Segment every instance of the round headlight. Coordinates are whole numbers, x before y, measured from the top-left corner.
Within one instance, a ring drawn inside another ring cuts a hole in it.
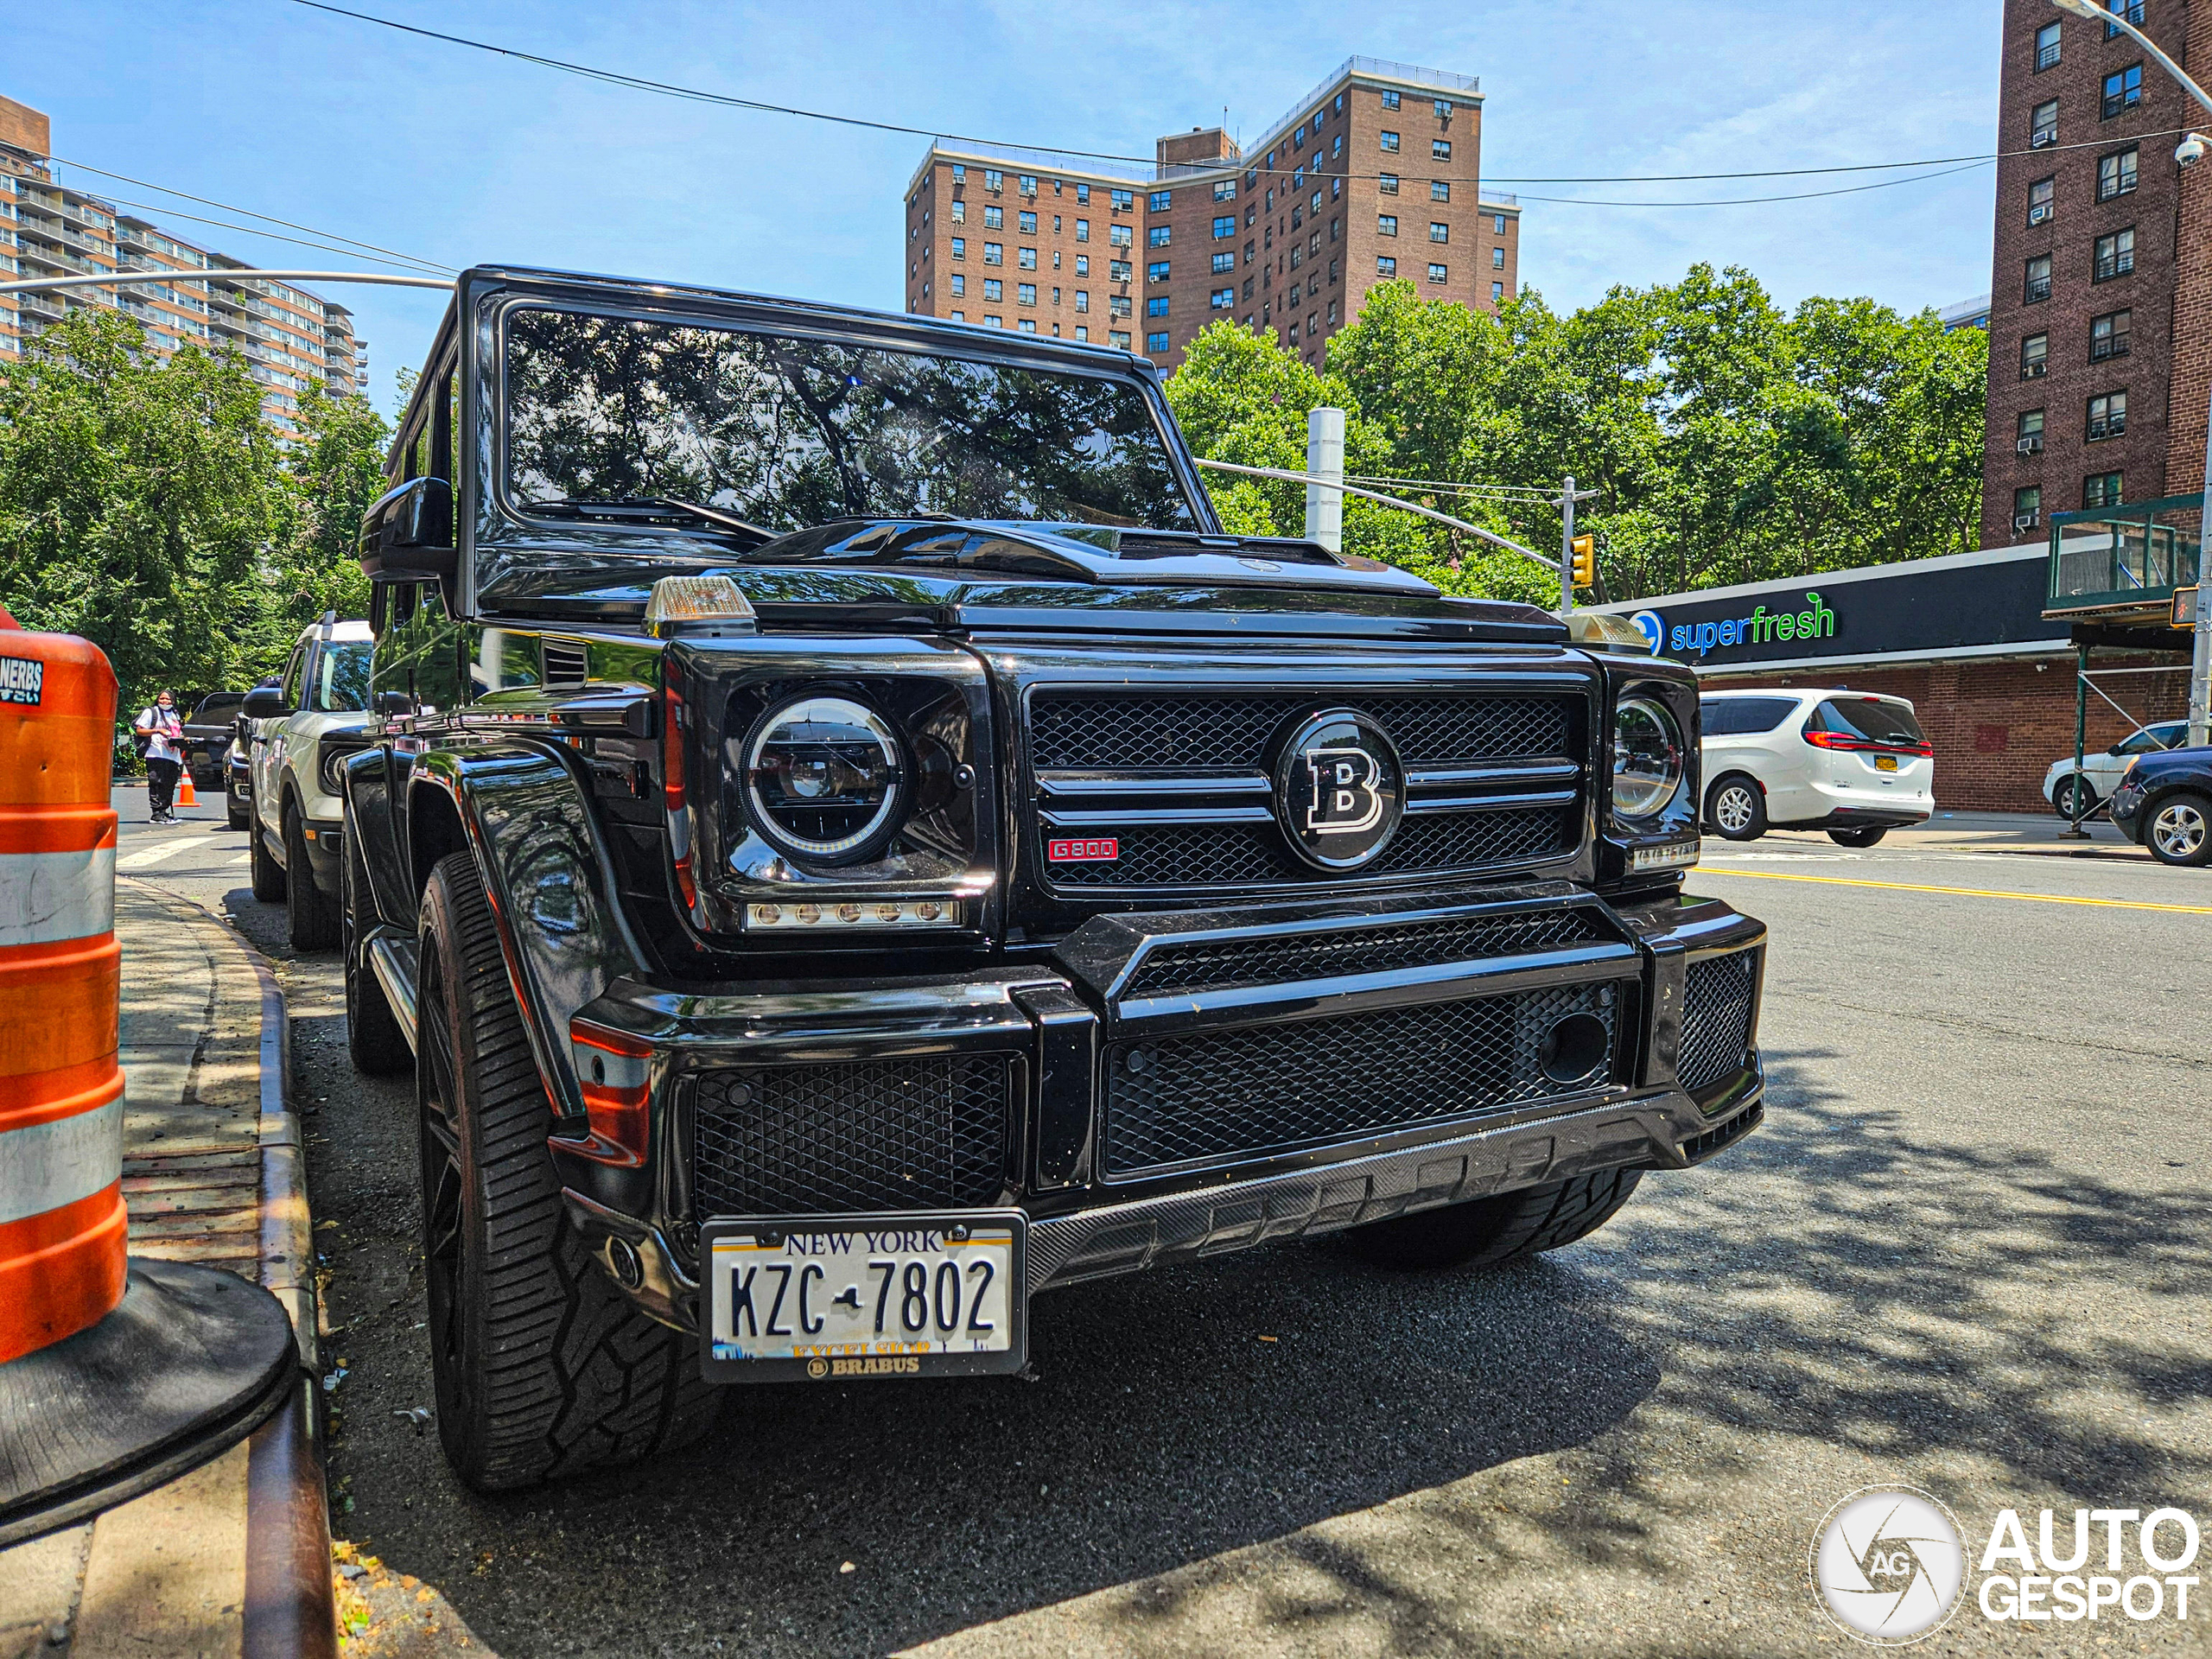
[[[874,711],[849,698],[805,696],[773,707],[755,723],[745,743],[744,760],[746,799],[755,826],[766,839],[788,855],[830,863],[856,862],[880,850],[902,817],[909,788],[901,746],[888,723]]]
[[[1662,809],[1675,794],[1685,773],[1685,751],[1676,722],[1665,707],[1648,698],[1630,697],[1619,703],[1614,717],[1612,785],[1614,809],[1622,817],[1645,817]]]

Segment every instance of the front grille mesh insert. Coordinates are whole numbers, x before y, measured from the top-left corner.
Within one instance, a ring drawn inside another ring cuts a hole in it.
[[[698,1077],[694,1097],[695,1201],[697,1217],[827,1214],[845,1211],[975,1205],[995,1202],[1004,1190],[1013,1059],[1002,1054],[711,1070]]]
[[[1380,857],[1357,871],[1333,874],[1315,870],[1290,855],[1273,829],[1237,825],[1128,830],[1118,834],[1119,855],[1114,861],[1051,866],[1050,880],[1058,888],[1239,886],[1354,881],[1373,876],[1472,868],[1571,852],[1575,845],[1580,809],[1569,806],[1409,816]]]
[[[1571,721],[1577,702],[1554,696],[1486,694],[1336,694],[1317,691],[1250,694],[1196,692],[1039,692],[1033,700],[1031,720],[1032,766],[1038,769],[1145,770],[1199,767],[1255,768],[1267,765],[1268,744],[1287,721],[1325,707],[1348,707],[1372,715],[1387,728],[1402,760],[1409,765],[1570,754]]]
[[[1750,1044],[1757,988],[1758,950],[1751,950],[1691,962],[1686,969],[1678,1077],[1685,1090],[1698,1092],[1732,1077],[1744,1069]]]
[[[1512,995],[1362,1013],[1285,1024],[1191,1033],[1117,1046],[1109,1054],[1103,1133],[1104,1164],[1109,1175],[1123,1176],[1165,1166],[1264,1154],[1586,1092],[1612,1075],[1619,1029],[1620,991],[1611,984],[1563,987]],[[1545,1077],[1538,1058],[1545,1036],[1560,1020],[1577,1012],[1596,1015],[1608,1030],[1607,1057],[1596,1078],[1564,1085]]]
[[[1281,983],[1440,963],[1529,954],[1612,940],[1615,937],[1590,910],[1567,908],[1357,928],[1265,939],[1155,944],[1119,994],[1123,1001],[1175,992]]]

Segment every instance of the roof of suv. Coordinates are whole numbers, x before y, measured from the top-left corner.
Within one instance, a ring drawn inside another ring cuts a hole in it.
[[[1843,687],[1817,688],[1775,688],[1768,689],[1732,687],[1700,690],[1700,699],[1732,697],[1785,697],[1796,699],[1822,699],[1834,696],[1847,696],[1901,703],[1911,706],[1910,699],[1891,694],[1859,690]]]

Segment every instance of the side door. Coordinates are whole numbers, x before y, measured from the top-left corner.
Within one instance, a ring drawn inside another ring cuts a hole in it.
[[[1792,696],[1777,698],[1772,718],[1754,741],[1756,766],[1751,767],[1766,788],[1769,820],[1778,823],[1822,814],[1825,810],[1812,786],[1815,781],[1826,783],[1825,755],[1805,741],[1802,734],[1815,702]]]
[[[281,793],[283,761],[290,714],[298,710],[304,688],[308,642],[304,637],[296,646],[283,672],[282,689],[287,710],[286,716],[259,722],[253,742],[251,766],[256,814],[272,834],[281,829]]]

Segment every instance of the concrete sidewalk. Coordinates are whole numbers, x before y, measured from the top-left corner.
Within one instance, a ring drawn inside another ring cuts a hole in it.
[[[1940,810],[1925,823],[1891,829],[1881,844],[1887,850],[1999,853],[2033,856],[2064,856],[2155,862],[2148,852],[2131,842],[2101,814],[2083,823],[2086,839],[2069,837],[2067,821],[2052,813],[1955,812]],[[1824,847],[1833,846],[1824,831],[1769,830],[1758,845],[1785,845],[1800,841]],[[1708,855],[1732,845],[1709,833],[1705,842]]]
[[[247,1440],[175,1481],[66,1531],[0,1553],[0,1656],[248,1656],[332,1653],[335,1642],[320,1443],[313,1249],[298,1130],[285,1087],[288,1047],[284,1003],[265,964],[234,931],[203,910],[143,880],[118,880],[116,930],[122,949],[121,1059],[127,1077],[124,1175],[131,1255],[220,1266],[265,1285],[286,1305],[304,1363],[294,1398]]]

